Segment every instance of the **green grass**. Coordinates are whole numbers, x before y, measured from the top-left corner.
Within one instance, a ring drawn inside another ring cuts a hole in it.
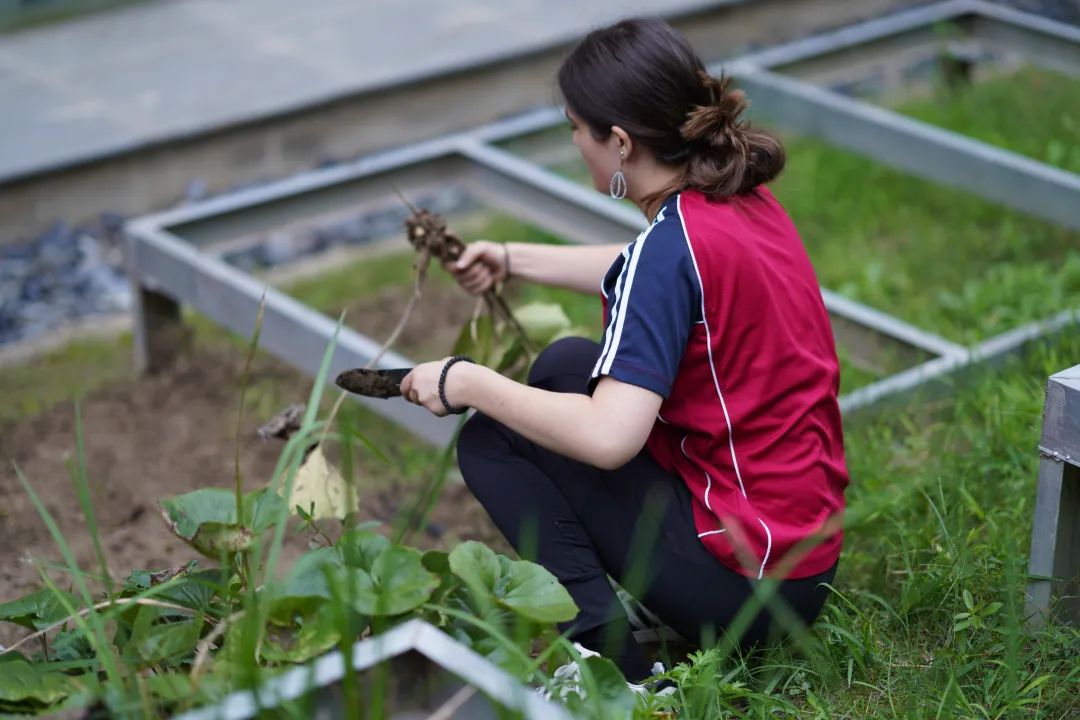
[[[808,139],[788,139],[789,163],[774,189],[798,225],[823,285],[958,342],[973,343],[1069,307],[1080,307],[1080,233],[1059,228],[965,193],[916,179],[848,152]],[[1080,136],[1080,80],[1026,67],[1015,75],[987,80],[955,91],[940,87],[932,98],[899,105],[897,111],[1073,171],[1080,171],[1080,143],[1067,141]]]
[[[900,105],[898,109],[906,115],[1030,157],[1074,173],[1080,173],[1080,87],[1080,79],[1031,66],[1026,66],[1009,75],[987,79],[971,86],[952,89],[939,85],[930,98]]]
[[[56,404],[76,397],[91,389],[100,387],[132,376],[133,370],[130,332],[115,339],[96,339],[73,342],[60,350],[46,354],[30,363],[6,367],[0,370],[0,428],[43,413]]]
[[[851,473],[845,545],[833,594],[814,630],[815,660],[804,659],[787,646],[745,662],[723,661],[710,651],[674,672],[689,688],[685,697],[691,717],[936,718],[1070,718],[1079,710],[1080,630],[1059,626],[1028,634],[1022,628],[1026,568],[1035,495],[1043,394],[1046,377],[1075,363],[1080,356],[1080,330],[1076,329],[995,371],[982,370],[972,384],[947,397],[923,398],[897,411],[847,425],[846,450]]]
[[[815,141],[801,139],[788,141],[790,161],[774,189],[797,225],[811,255],[822,285],[960,343],[973,343],[1069,307],[1080,306],[1080,233],[1058,228],[963,193],[921,181],[858,156]]]

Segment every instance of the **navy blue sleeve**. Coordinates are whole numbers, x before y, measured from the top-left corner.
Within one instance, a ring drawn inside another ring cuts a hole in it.
[[[590,393],[602,376],[610,376],[623,382],[648,389],[666,398],[670,393],[688,340],[691,327],[701,315],[699,286],[680,218],[675,214],[654,224],[626,249],[605,280],[604,289],[608,302],[608,319],[601,345],[601,353],[593,370],[589,387]]]

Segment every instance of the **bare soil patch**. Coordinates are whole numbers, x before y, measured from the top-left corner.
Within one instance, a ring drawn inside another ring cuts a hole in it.
[[[197,557],[197,553],[171,534],[158,514],[158,499],[208,486],[232,486],[238,400],[245,350],[239,346],[223,343],[194,349],[157,376],[121,380],[88,393],[81,403],[88,471],[101,538],[113,575],[121,576],[133,570],[171,567]],[[10,600],[39,586],[38,571],[30,557],[57,562],[60,556],[47,530],[18,481],[12,463],[17,463],[55,518],[84,568],[94,568],[93,550],[67,468],[75,453],[74,403],[68,401],[0,430],[0,601]],[[289,403],[306,399],[311,380],[270,358],[258,358],[249,380],[256,397],[245,416],[240,445],[240,463],[247,490],[270,481],[282,445],[276,441],[263,442],[255,431],[266,418],[264,406],[277,410]],[[473,300],[456,289],[430,285],[395,348],[415,359],[434,359],[448,354],[461,325],[472,314]],[[463,539],[480,539],[506,549],[501,537],[463,484],[448,484],[425,531],[415,538],[420,546],[451,545]],[[361,458],[361,505],[366,518],[388,522],[410,503],[434,468],[406,477],[392,477],[395,470],[372,458]],[[378,339],[394,327],[411,287],[393,287],[350,305],[347,324]],[[306,536],[290,537],[291,555],[305,547]],[[0,644],[11,641],[11,631],[0,627]],[[383,448],[393,458],[395,447]]]

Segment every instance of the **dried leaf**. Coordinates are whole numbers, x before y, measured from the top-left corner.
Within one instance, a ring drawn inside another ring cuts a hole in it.
[[[333,518],[344,519],[348,513],[358,510],[359,502],[354,489],[350,488],[338,469],[327,461],[321,446],[316,446],[307,456],[296,475],[288,505],[294,511],[298,507],[314,519]]]

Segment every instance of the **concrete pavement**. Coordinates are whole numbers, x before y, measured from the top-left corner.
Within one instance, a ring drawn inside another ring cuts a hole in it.
[[[235,124],[284,113],[343,96],[396,85],[520,55],[573,39],[591,27],[636,13],[675,15],[743,0],[500,0],[314,0],[160,0],[121,8],[56,25],[0,36],[0,183],[168,140],[188,137]]]

